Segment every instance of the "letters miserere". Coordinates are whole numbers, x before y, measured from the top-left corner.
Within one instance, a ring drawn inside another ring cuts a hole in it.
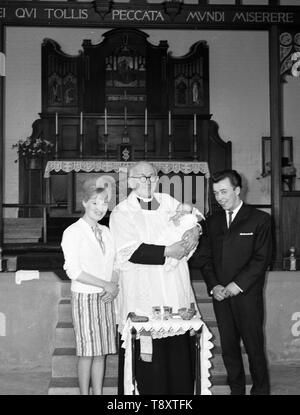
[[[212,24],[218,23],[221,24],[242,24],[246,23],[251,24],[288,24],[295,23],[296,18],[294,12],[274,11],[238,11],[234,12],[220,9],[211,11],[203,10],[191,11],[193,10],[183,10],[178,18],[177,23],[195,24],[199,23]],[[33,20],[44,19],[53,21],[68,20],[99,20],[99,17],[92,8],[52,7],[0,7],[0,22],[2,19]],[[169,18],[162,10],[154,9],[113,9],[106,17],[116,22],[124,22],[163,23],[170,23]]]

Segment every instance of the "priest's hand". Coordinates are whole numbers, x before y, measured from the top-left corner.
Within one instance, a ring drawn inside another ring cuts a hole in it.
[[[180,260],[181,259],[186,255],[186,251],[185,242],[183,241],[179,241],[175,243],[166,247],[164,252],[164,256],[166,257],[170,257],[175,258]]]
[[[186,255],[187,254],[198,246],[199,238],[202,232],[202,230],[201,226],[196,226],[191,229],[187,230],[183,235],[181,240],[185,242]]]

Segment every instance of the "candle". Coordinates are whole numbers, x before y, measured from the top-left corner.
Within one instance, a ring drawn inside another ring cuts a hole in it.
[[[168,114],[168,134],[171,135],[171,111],[169,111]]]
[[[57,136],[58,132],[58,114],[56,111],[55,118],[55,133]]]
[[[84,113],[80,112],[80,134],[83,134],[83,114]]]
[[[147,133],[147,108],[145,108],[145,136]]]
[[[107,134],[107,109],[105,106],[104,121],[105,121],[104,128],[104,134]]]
[[[196,115],[194,112],[194,129],[193,132],[195,136],[197,133],[197,126]]]

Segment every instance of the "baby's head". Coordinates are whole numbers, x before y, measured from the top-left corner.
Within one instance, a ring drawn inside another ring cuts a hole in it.
[[[176,211],[181,213],[183,214],[192,213],[192,209],[193,209],[191,205],[187,203],[181,203],[183,204],[179,204],[176,210]]]
[[[181,217],[185,215],[190,214],[196,216],[198,216],[202,219],[200,220],[205,220],[205,218],[198,208],[195,207],[188,203],[181,203],[183,204],[179,204],[176,211],[177,212],[176,216],[179,217]]]

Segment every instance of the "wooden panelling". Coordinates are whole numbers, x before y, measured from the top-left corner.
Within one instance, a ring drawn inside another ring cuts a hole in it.
[[[285,195],[283,193],[282,204],[282,228],[283,230],[282,235],[283,255],[289,255],[289,248],[293,245],[296,249],[296,256],[299,256],[300,252],[300,234],[299,230],[300,210],[300,192],[290,192]]]

